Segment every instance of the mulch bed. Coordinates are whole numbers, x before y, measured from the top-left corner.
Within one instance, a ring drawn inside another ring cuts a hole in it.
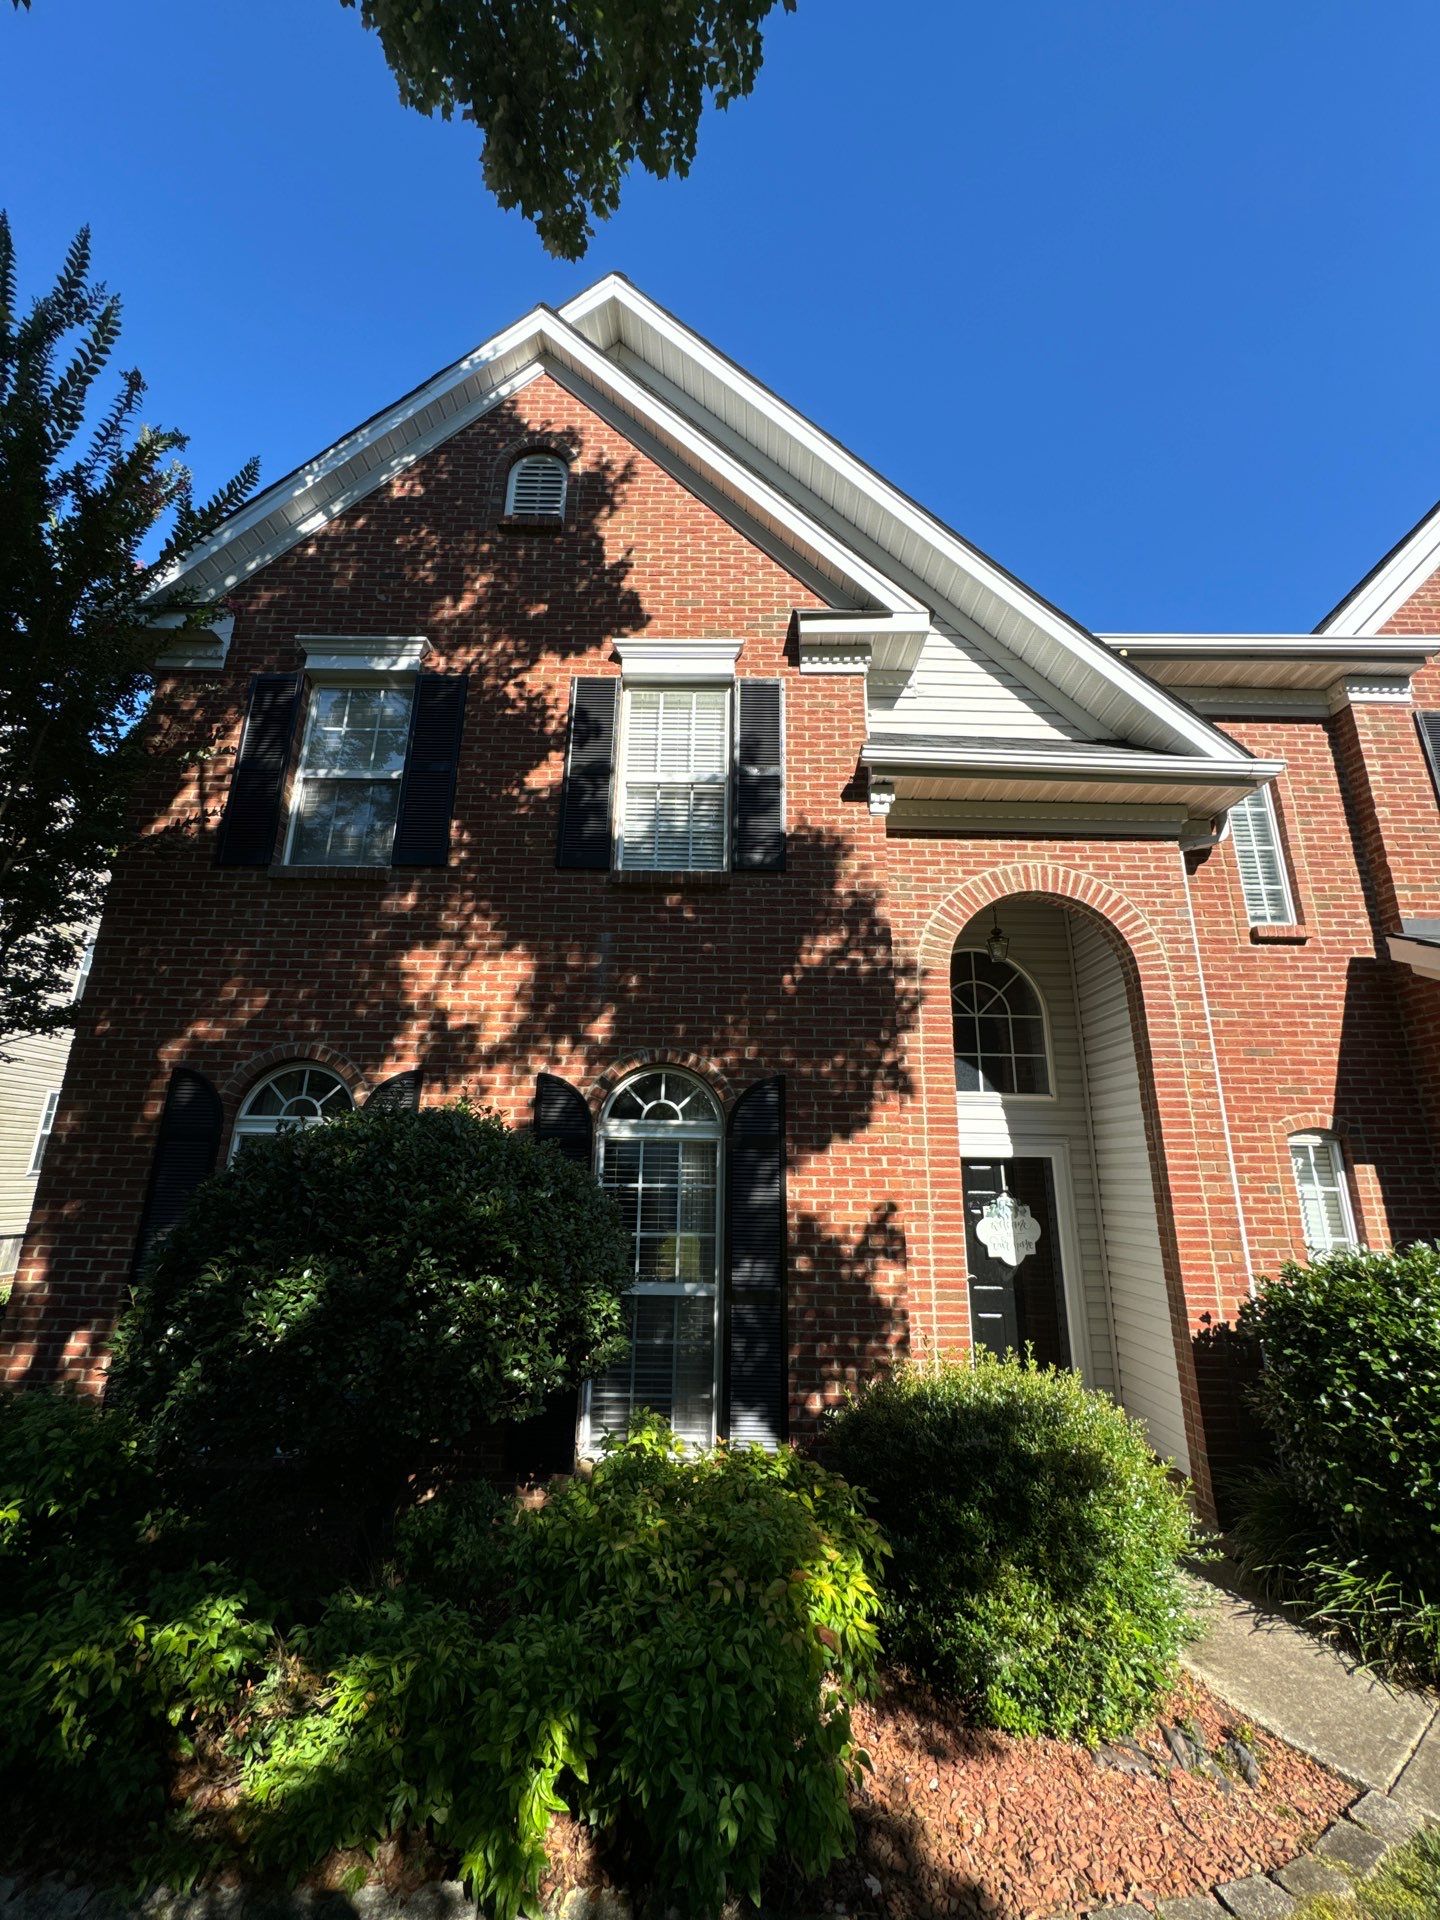
[[[874,1769],[855,1799],[859,1851],[821,1884],[785,1889],[785,1904],[797,1912],[912,1920],[981,1915],[987,1920],[1048,1920],[1143,1896],[1180,1896],[1283,1864],[1305,1848],[1354,1800],[1355,1790],[1276,1738],[1244,1728],[1260,1767],[1258,1786],[1203,1777],[1167,1765],[1161,1778],[1114,1772],[1081,1747],[1056,1740],[1014,1738],[967,1727],[955,1710],[918,1688],[893,1682],[881,1698],[858,1714],[856,1731]],[[1161,1723],[1189,1722],[1213,1753],[1242,1725],[1235,1713],[1188,1679],[1138,1742],[1164,1763],[1170,1760]]]

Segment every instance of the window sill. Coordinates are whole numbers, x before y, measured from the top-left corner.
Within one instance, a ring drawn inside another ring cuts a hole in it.
[[[1310,937],[1308,927],[1298,923],[1266,923],[1249,927],[1250,940],[1255,944],[1297,945],[1306,943]]]
[[[727,888],[731,880],[730,870],[660,870],[611,868],[608,873],[608,881],[611,886],[641,890],[672,892]]]
[[[268,870],[271,878],[289,881],[307,881],[311,880],[334,881],[342,880],[372,882],[390,877],[397,870],[388,865],[308,865],[275,862]]]
[[[559,535],[565,531],[564,517],[549,515],[511,514],[502,516],[498,524],[502,533],[519,537]]]

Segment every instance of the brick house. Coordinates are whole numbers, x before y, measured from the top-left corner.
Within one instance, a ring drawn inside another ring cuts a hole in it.
[[[1212,1469],[1234,1450],[1238,1403],[1222,1330],[1256,1274],[1309,1247],[1440,1232],[1440,818],[1420,703],[1440,701],[1440,513],[1430,516],[1311,635],[1094,635],[1045,602],[618,277],[554,311],[539,308],[254,500],[186,564],[176,585],[216,618],[165,658],[150,724],[159,746],[214,750],[166,762],[145,797],[141,842],[116,870],[4,1340],[10,1381],[101,1380],[107,1330],[142,1248],[246,1134],[375,1100],[428,1104],[467,1093],[592,1165],[621,1202],[637,1248],[632,1357],[550,1422],[563,1457],[646,1401],[698,1439],[801,1433],[828,1401],[891,1357],[1024,1342],[1115,1393],[1212,1501]]]

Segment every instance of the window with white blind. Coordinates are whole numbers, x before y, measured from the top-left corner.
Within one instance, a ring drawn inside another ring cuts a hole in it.
[[[508,475],[505,514],[563,519],[568,483],[568,470],[564,461],[556,455],[537,453],[523,456],[512,464]]]
[[[714,871],[727,865],[730,760],[730,688],[638,688],[626,690],[624,707],[623,776],[619,813],[619,865],[626,869]]]
[[[617,1204],[630,1240],[634,1283],[626,1301],[631,1345],[625,1357],[591,1382],[586,1393],[583,1452],[597,1452],[606,1433],[625,1434],[633,1414],[644,1407],[666,1418],[679,1436],[703,1447],[714,1443],[717,1400],[720,1112],[708,1091],[689,1075],[667,1069],[643,1073],[621,1087],[608,1104],[599,1129],[599,1179]]]
[[[406,674],[395,684],[321,684],[311,694],[293,800],[286,858],[290,864],[380,866],[390,863],[414,695],[413,680]]]
[[[1288,1144],[1300,1204],[1304,1242],[1312,1257],[1334,1249],[1358,1244],[1340,1144],[1332,1135],[1318,1132],[1293,1135]]]
[[[1257,788],[1229,810],[1229,821],[1248,918],[1251,925],[1293,924],[1295,912],[1270,788]]]

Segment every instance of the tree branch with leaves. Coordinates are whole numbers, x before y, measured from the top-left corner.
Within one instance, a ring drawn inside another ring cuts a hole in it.
[[[8,218],[0,212],[0,1037],[59,1030],[72,1020],[68,989],[112,859],[127,837],[134,782],[146,758],[138,724],[152,690],[157,618],[169,609],[162,583],[176,558],[209,536],[254,487],[259,471],[255,460],[201,506],[194,503],[190,473],[174,456],[187,445],[185,435],[142,423],[145,382],[136,370],[123,371],[108,399],[100,384],[121,337],[121,301],[92,278],[88,229],[73,241],[55,284],[19,317],[15,250]],[[180,610],[183,626],[204,626],[204,609]]]

